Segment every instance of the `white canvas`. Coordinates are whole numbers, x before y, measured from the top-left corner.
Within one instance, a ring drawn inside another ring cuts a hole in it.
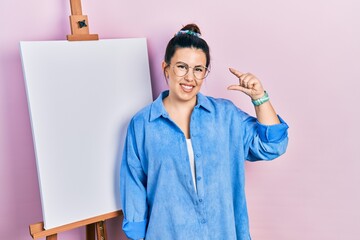
[[[20,42],[20,44],[35,150],[45,229],[49,229],[115,211],[120,210],[119,181],[119,171],[124,140],[128,123],[132,115],[152,101],[151,87],[146,39],[126,39],[72,42],[64,41]]]

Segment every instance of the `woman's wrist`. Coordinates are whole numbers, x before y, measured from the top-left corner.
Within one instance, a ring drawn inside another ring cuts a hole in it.
[[[252,99],[252,102],[254,106],[259,106],[263,104],[264,103],[269,101],[269,96],[267,92],[265,91],[264,90],[264,95],[261,97],[256,99]]]

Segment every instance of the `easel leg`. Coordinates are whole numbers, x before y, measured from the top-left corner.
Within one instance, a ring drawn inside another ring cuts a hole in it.
[[[95,223],[87,225],[86,226],[86,240],[95,240]]]
[[[80,227],[86,226],[86,240],[107,240],[107,232],[105,222],[108,218],[109,219],[116,217],[123,217],[122,211],[117,211],[80,221],[69,224],[51,229],[44,230],[44,223],[40,222],[33,224],[29,225],[29,231],[32,239],[37,239],[46,237],[46,240],[57,240],[57,234],[65,231]]]
[[[97,240],[107,240],[106,226],[104,221],[101,221],[96,223],[95,222],[97,235]]]
[[[46,240],[57,240],[57,234],[52,235],[48,236],[47,235]]]

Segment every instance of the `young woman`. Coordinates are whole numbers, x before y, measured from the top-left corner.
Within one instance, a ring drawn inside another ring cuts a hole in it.
[[[170,90],[162,92],[154,102],[137,113],[130,122],[124,149],[120,178],[122,207],[124,213],[123,230],[130,239],[164,240],[231,239],[246,240],[250,239],[248,219],[244,188],[244,161],[269,160],[276,158],[285,152],[288,140],[287,133],[288,126],[275,112],[261,83],[253,74],[240,72],[234,69],[229,69],[239,80],[239,84],[230,86],[228,90],[236,90],[246,94],[252,99],[256,113],[256,118],[248,115],[228,100],[213,98],[200,94],[201,87],[209,71],[210,57],[208,44],[201,38],[199,28],[192,23],[181,29],[168,43],[162,68]]]

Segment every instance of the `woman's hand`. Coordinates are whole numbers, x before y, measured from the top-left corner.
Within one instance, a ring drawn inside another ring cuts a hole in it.
[[[243,73],[236,70],[230,67],[229,71],[235,75],[235,76],[239,78],[239,85],[232,85],[227,88],[230,90],[237,90],[243,92],[249,96],[254,100],[258,99],[264,96],[265,92],[261,83],[259,79],[250,73]],[[270,101],[268,101],[258,106],[255,106],[256,116],[257,114],[257,120],[261,123],[267,125],[279,124],[280,122],[279,118],[278,118],[276,113],[271,104]]]
[[[232,68],[229,68],[230,72],[234,74],[239,80],[239,84],[237,85],[230,85],[227,90],[235,90],[240,91],[251,97],[252,101],[260,98],[264,96],[265,93],[262,85],[260,81],[257,77],[250,73],[243,73],[236,70]]]

